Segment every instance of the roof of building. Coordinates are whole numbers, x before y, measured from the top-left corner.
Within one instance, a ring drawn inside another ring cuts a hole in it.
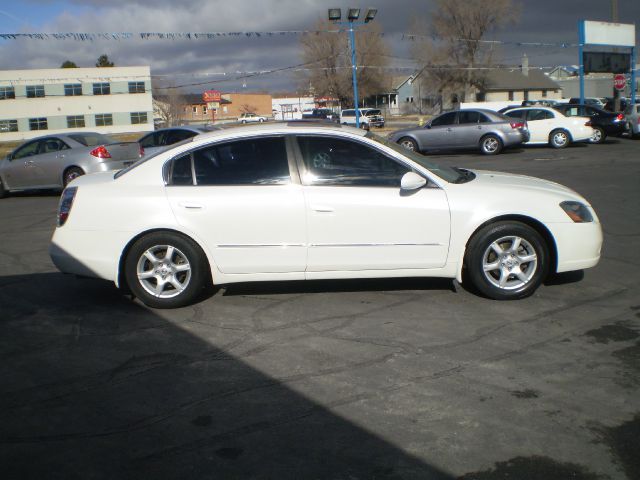
[[[501,69],[489,70],[485,75],[485,90],[511,90],[560,89],[560,86],[543,72],[537,69],[528,69],[528,75],[524,75],[520,68],[510,68],[506,69]]]

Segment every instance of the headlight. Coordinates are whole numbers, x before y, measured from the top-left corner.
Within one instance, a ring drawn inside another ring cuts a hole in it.
[[[586,205],[579,202],[573,201],[565,201],[561,203],[560,202],[560,206],[569,217],[576,223],[585,223],[593,221],[593,217],[590,212]]]

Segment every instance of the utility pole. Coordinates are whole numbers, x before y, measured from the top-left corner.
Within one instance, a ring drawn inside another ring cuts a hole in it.
[[[611,0],[611,21],[614,23],[619,23],[618,6],[618,0]],[[614,110],[619,112],[621,103],[620,100],[620,91],[615,88],[613,89],[614,103]],[[614,51],[618,51],[615,48]],[[636,68],[633,65],[632,68]]]

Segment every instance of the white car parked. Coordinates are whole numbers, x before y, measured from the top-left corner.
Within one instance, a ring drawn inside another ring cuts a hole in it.
[[[552,108],[535,106],[537,107],[520,107],[509,109],[503,112],[506,115],[513,118],[527,123],[528,128],[530,135],[530,139],[526,144],[548,144],[555,148],[565,148],[573,142],[588,142],[593,134],[589,117],[568,117]]]
[[[449,277],[474,286],[481,294],[494,299],[516,299],[531,295],[550,273],[590,268],[599,262],[602,236],[599,220],[589,203],[579,194],[557,183],[524,176],[437,166],[423,156],[363,130],[326,124],[295,125],[275,124],[223,130],[200,135],[123,170],[83,176],[73,181],[63,192],[49,254],[60,271],[114,281],[151,307],[172,308],[195,302],[205,285],[253,281],[390,277]]]
[[[247,123],[262,123],[267,121],[267,118],[263,116],[258,115],[254,113],[243,113],[238,119],[239,122],[244,124]]]

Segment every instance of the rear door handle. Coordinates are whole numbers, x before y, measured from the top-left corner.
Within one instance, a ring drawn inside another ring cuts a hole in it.
[[[328,206],[320,205],[311,205],[312,206],[310,208],[314,211],[322,213],[329,213],[334,212],[334,208]]]
[[[198,203],[186,202],[182,202],[178,205],[186,209],[203,209],[204,207],[204,205]]]

